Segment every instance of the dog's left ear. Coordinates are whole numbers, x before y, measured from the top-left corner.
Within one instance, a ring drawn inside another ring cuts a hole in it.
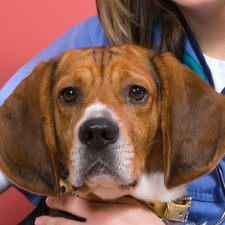
[[[35,193],[47,195],[57,195],[59,192],[59,183],[57,173],[57,163],[55,151],[54,116],[50,100],[50,96],[52,88],[52,75],[54,68],[55,60],[51,60],[53,61],[40,63],[28,77],[22,81],[9,98],[8,98],[0,109],[0,168],[7,177],[11,181],[24,189]]]
[[[225,97],[217,93],[194,72],[178,62],[170,53],[163,54],[165,55],[153,57],[152,60],[161,81],[162,115],[162,126],[164,157],[165,185],[169,188],[182,184],[187,183],[213,170],[225,153]]]

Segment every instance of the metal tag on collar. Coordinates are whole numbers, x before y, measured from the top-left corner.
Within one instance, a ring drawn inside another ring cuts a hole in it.
[[[74,194],[75,192],[75,191],[72,185],[70,184],[66,181],[61,178],[60,179],[60,194]]]
[[[160,217],[167,220],[177,222],[187,222],[189,213],[189,210],[191,202],[191,197],[189,196],[185,196],[173,202],[165,203],[152,203],[148,204],[148,207],[155,213]]]

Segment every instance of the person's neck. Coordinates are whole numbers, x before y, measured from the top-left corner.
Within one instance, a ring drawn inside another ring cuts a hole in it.
[[[201,7],[201,9],[196,10],[192,10],[184,8],[180,8],[180,9],[186,20],[188,24],[195,36],[200,46],[203,53],[213,58],[219,59],[225,61],[225,3],[220,3],[220,5],[212,7],[212,6],[205,7]]]

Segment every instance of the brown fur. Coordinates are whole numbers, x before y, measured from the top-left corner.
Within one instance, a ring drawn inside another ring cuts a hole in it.
[[[217,165],[224,154],[225,144],[225,131],[224,127],[225,111],[225,97],[215,92],[194,73],[181,64],[168,53],[160,56],[149,50],[136,46],[123,46],[119,47],[95,48],[68,51],[56,58],[48,62],[42,62],[35,68],[31,75],[20,84],[0,109],[0,168],[10,180],[25,189],[32,192],[47,195],[59,195],[59,160],[67,170],[70,164],[69,157],[71,146],[74,138],[73,133],[74,127],[81,117],[85,109],[97,100],[114,109],[127,128],[132,144],[135,148],[135,159],[133,163],[135,176],[144,171],[150,172],[163,171],[165,175],[165,185],[170,188],[189,182],[211,171]],[[128,101],[126,97],[128,87],[135,84],[145,87],[148,93],[147,99],[142,103],[138,104]],[[59,97],[60,91],[66,87],[75,87],[79,89],[76,103],[69,106],[62,103]]]

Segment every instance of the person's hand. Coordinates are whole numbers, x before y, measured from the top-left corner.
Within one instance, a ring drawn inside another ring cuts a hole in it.
[[[164,223],[153,213],[147,208],[137,201],[133,199],[128,197],[124,197],[114,202],[104,202],[97,198],[93,196],[79,196],[65,195],[57,198],[49,197],[47,199],[47,204],[50,208],[62,210],[68,212],[72,214],[86,219],[86,223],[85,221],[84,224],[89,225],[150,225],[163,225]],[[34,225],[80,225],[84,223],[70,220],[64,218],[60,218],[47,216],[42,216],[37,218]]]

